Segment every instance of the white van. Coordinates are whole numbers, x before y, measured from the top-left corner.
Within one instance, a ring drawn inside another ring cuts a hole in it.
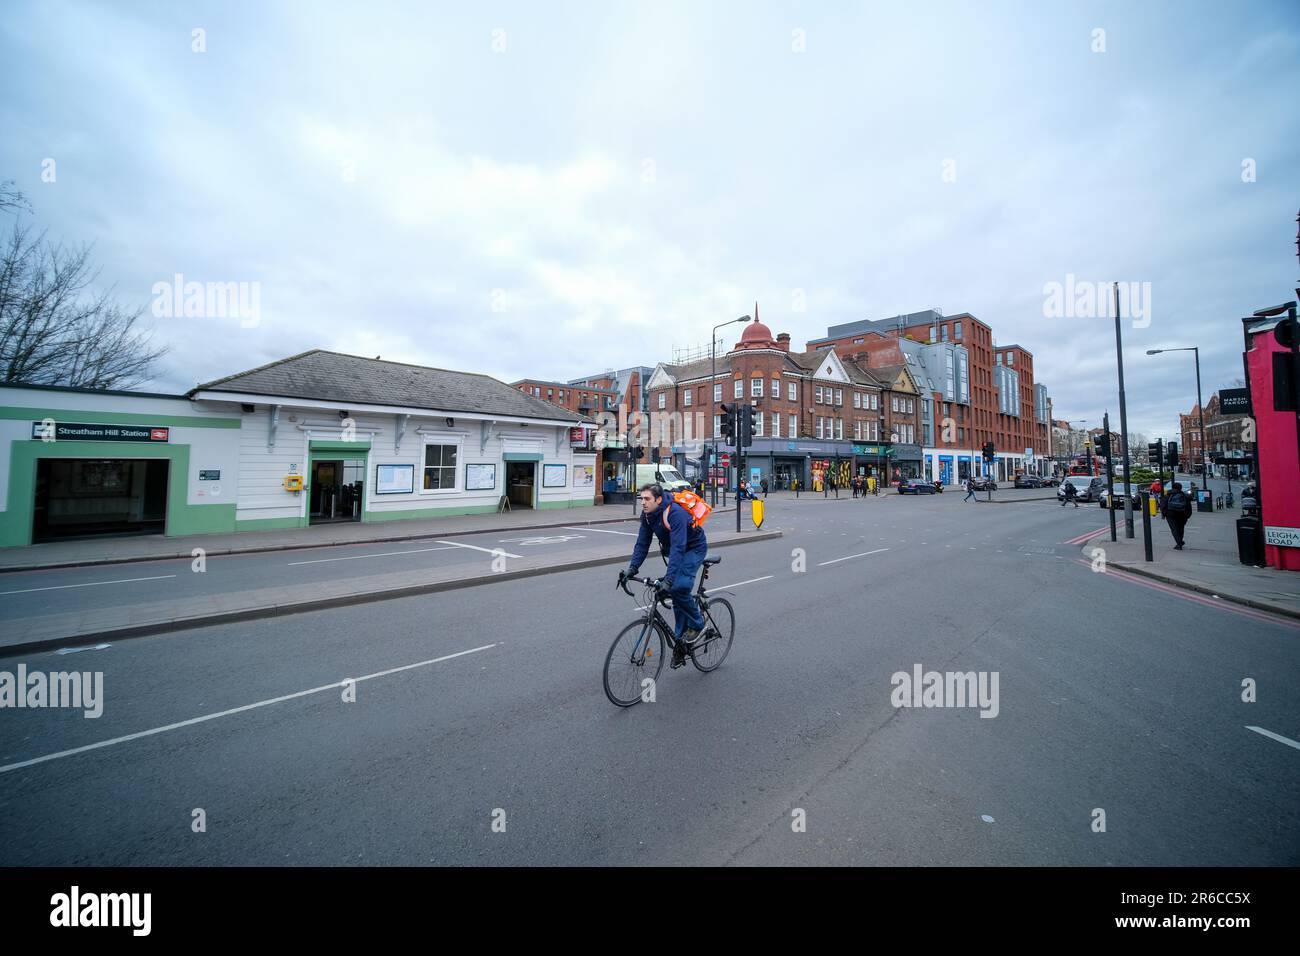
[[[638,489],[648,484],[659,483],[666,489],[672,491],[691,490],[691,485],[672,465],[638,464],[636,468],[636,484]]]

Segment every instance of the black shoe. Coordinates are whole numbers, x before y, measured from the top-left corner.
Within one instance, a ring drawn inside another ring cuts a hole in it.
[[[673,657],[670,666],[673,669],[679,668],[685,666],[687,650],[684,644],[679,639],[674,646]]]

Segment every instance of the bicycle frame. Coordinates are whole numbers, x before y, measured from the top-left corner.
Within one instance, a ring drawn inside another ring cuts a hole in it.
[[[642,652],[642,644],[647,638],[651,627],[657,622],[667,636],[669,648],[675,650],[678,643],[673,629],[660,611],[660,606],[670,607],[668,595],[658,596],[651,584],[651,579],[638,576],[627,576],[623,582],[622,589],[631,596],[635,597],[627,586],[627,582],[634,581],[643,585],[646,603],[646,613],[642,620],[644,625],[641,635],[634,646],[632,657],[637,658]],[[709,565],[702,565],[699,579],[693,592],[707,625],[718,635],[718,629],[707,607],[708,594],[705,584],[709,574]],[[692,650],[698,650],[713,642],[718,637],[714,636],[694,645]]]

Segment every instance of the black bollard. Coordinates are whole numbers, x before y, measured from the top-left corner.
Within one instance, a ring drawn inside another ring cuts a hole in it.
[[[1150,499],[1150,491],[1142,491],[1141,496],[1143,535],[1146,562],[1154,561],[1150,509],[1149,503]]]

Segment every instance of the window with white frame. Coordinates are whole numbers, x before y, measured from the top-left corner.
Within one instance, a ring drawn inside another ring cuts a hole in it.
[[[733,381],[733,398],[743,398],[743,390],[744,384],[743,380],[738,378]]]
[[[788,382],[788,400],[792,402],[797,401],[797,382]]]
[[[854,427],[854,440],[860,441],[862,438],[861,430],[862,430],[862,420],[855,420]]]
[[[691,407],[693,403],[692,389],[688,387],[684,392],[684,407]]]
[[[815,404],[823,404],[823,388],[817,385],[815,395]]]
[[[819,440],[823,438],[823,418],[820,416],[816,416],[816,436]]]
[[[721,416],[715,414],[713,417],[714,424],[713,425],[713,437],[716,438],[721,437]]]
[[[839,441],[843,439],[843,418],[836,418],[836,437]]]
[[[797,415],[788,415],[788,424],[787,437],[793,438],[797,438],[797,419]]]
[[[771,413],[771,436],[774,438],[780,438],[780,415],[777,413]]]
[[[424,449],[423,490],[428,491],[456,490],[458,444],[425,444]]]
[[[721,402],[723,397],[721,384],[715,384],[713,387],[713,402]]]
[[[892,410],[894,412],[899,412],[898,400],[897,396],[891,396]]]
[[[660,391],[658,395],[657,405],[659,410],[664,410],[666,407],[666,392]]]
[[[771,379],[771,397],[775,399],[780,399],[780,381],[777,379]]]
[[[843,405],[843,398],[842,389],[838,388],[835,391],[835,403],[838,407]]]
[[[871,408],[874,410],[879,410],[879,398],[878,393],[873,393],[871,397]]]
[[[857,392],[854,392],[853,399],[853,406],[856,410],[861,408],[861,394]]]
[[[755,408],[752,410],[753,434],[756,437],[763,437],[763,431],[764,417],[762,413]]]
[[[755,378],[751,380],[751,397],[756,398],[761,398],[763,395],[764,384],[762,378]]]

